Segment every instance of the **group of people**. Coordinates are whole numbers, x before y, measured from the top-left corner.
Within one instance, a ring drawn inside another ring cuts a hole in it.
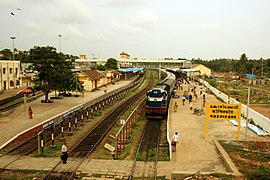
[[[193,103],[194,99],[192,93],[193,91],[194,95],[196,101],[198,97],[196,93],[196,86],[195,86],[192,88],[189,84],[188,89],[190,93],[188,97],[185,97],[183,94],[182,101],[181,99],[183,105],[185,105],[185,100],[186,102],[188,98],[189,105],[191,112],[193,109]],[[176,150],[176,144],[179,143],[179,136],[178,132],[175,132],[172,138],[171,144],[172,150],[172,152],[175,152]],[[200,95],[202,99],[203,103],[203,107],[205,107],[205,103],[206,99],[205,93],[202,88],[202,86],[200,86]],[[174,107],[174,112],[177,112],[178,106],[177,102],[175,102]],[[176,89],[180,89],[181,87],[181,91],[183,89],[179,82],[178,81],[176,88]],[[186,83],[185,80],[183,83],[187,84]]]
[[[193,108],[193,102],[195,97],[195,101],[197,100],[198,96],[196,92],[196,86],[194,86],[192,87],[189,83],[188,88],[188,92],[189,92],[191,93],[187,96],[183,95],[181,99],[182,103],[182,105],[185,105],[185,103],[188,99],[190,109],[192,112]],[[199,88],[200,95],[202,99],[203,103],[202,104],[204,108],[205,106],[206,99],[205,92],[203,90],[202,85],[200,85],[200,90]],[[174,112],[177,112],[178,106],[177,102],[175,102],[174,107]],[[176,84],[176,88],[177,90],[179,86],[180,88],[180,82],[179,80]],[[186,83],[185,80],[184,83]],[[176,94],[176,89],[175,92]],[[193,92],[193,96],[192,94]]]
[[[189,100],[190,111],[191,110],[193,110],[193,103],[192,96],[190,93],[189,97],[188,101]],[[174,107],[174,112],[177,112],[178,106],[177,102],[175,102]],[[182,98],[182,104],[185,105],[186,98],[184,95]]]

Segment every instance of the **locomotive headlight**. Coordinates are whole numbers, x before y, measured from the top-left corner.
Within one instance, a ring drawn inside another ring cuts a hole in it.
[[[158,101],[156,100],[158,99],[154,99],[154,102]]]

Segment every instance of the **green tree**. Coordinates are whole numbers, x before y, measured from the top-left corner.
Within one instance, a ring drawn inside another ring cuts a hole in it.
[[[22,62],[26,61],[28,54],[28,52],[26,51],[17,51],[16,55],[15,53],[15,58],[16,60],[20,60]]]
[[[37,90],[41,90],[44,94],[46,103],[48,101],[48,97],[49,93],[53,90],[63,91],[68,90],[74,90],[74,87],[76,87],[75,82],[76,84],[75,77],[71,70],[71,62],[65,60],[65,58],[62,53],[57,54],[59,53],[56,52],[56,48],[48,46],[46,47],[41,47],[35,46],[34,48],[30,49],[27,62],[28,61],[33,63],[34,70],[38,72],[38,76],[34,81],[35,87],[33,87]]]
[[[5,60],[11,60],[12,58],[12,51],[9,49],[3,49],[2,52],[4,61]]]
[[[247,59],[246,54],[242,54],[240,58],[241,70],[241,74],[242,78],[246,73],[247,71],[247,65],[248,57]]]
[[[109,68],[118,69],[117,64],[117,60],[113,58],[109,58],[106,63],[105,66],[105,67]]]
[[[266,73],[266,76],[269,77],[270,77],[270,58],[266,59],[263,63],[262,61],[263,66],[262,69],[263,73]]]
[[[96,68],[96,70],[103,71],[105,71],[106,67],[105,69],[105,66],[101,65],[98,65]]]

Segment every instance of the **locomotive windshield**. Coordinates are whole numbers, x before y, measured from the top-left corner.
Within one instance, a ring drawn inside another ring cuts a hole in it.
[[[160,89],[153,89],[153,90],[148,92],[147,96],[154,97],[162,97],[166,96],[167,93],[164,91]]]

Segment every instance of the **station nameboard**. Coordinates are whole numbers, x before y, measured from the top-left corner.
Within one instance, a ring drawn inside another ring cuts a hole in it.
[[[240,139],[240,135],[241,113],[242,104],[241,103],[237,104],[209,104],[207,101],[206,104],[206,113],[205,117],[204,136],[205,140],[206,138],[208,127],[208,121],[215,120],[237,120],[238,124],[238,139]]]
[[[236,120],[240,118],[241,113],[239,113],[239,111],[241,112],[241,104],[208,104],[207,102],[206,107],[206,118],[209,120]]]

